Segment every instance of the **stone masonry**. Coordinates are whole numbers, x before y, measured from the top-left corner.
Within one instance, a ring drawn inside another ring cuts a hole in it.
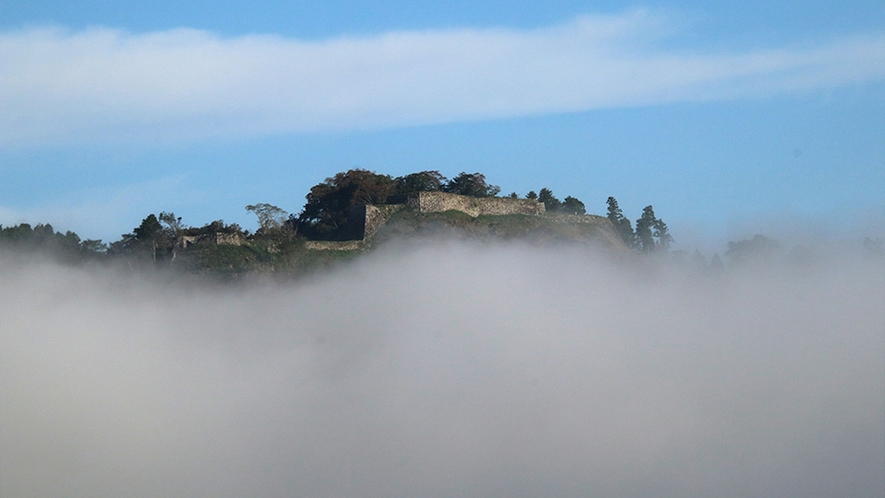
[[[350,241],[362,241],[370,239],[388,220],[394,213],[407,207],[423,213],[442,212],[453,210],[463,212],[473,217],[484,215],[504,215],[513,214],[539,216],[545,213],[545,205],[535,200],[495,197],[479,198],[440,192],[419,192],[406,196],[391,197],[388,204],[359,206],[351,210],[348,221],[348,233]],[[341,245],[340,249],[351,249],[351,244],[340,243],[336,244],[323,244],[323,249],[334,249]]]
[[[515,214],[539,216],[545,213],[545,207],[543,203],[529,199],[514,199],[506,197],[491,197],[479,198],[440,192],[418,192],[407,197],[406,205],[420,212],[442,212],[450,210],[460,211],[475,217],[482,215],[502,215]]]

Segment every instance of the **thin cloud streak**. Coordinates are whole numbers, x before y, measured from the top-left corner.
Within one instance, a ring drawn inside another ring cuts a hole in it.
[[[667,19],[642,10],[615,16],[583,16],[563,25],[529,30],[497,29],[460,29],[393,32],[369,37],[344,36],[317,42],[262,35],[223,38],[209,32],[185,28],[140,34],[100,27],[78,32],[39,27],[0,34],[0,145],[4,147],[73,142],[105,142],[119,140],[173,140],[310,131],[332,131],[416,125],[677,102],[765,96],[881,80],[885,75],[885,33],[848,36],[816,44],[718,53],[660,48],[659,40],[674,36],[675,29]]]

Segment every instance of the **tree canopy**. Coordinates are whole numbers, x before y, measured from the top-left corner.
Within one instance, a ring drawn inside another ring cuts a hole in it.
[[[752,239],[746,239],[735,242],[733,241],[728,243],[725,253],[732,264],[745,264],[753,260],[763,261],[772,257],[778,251],[780,247],[778,242],[765,236],[757,233]]]
[[[493,197],[500,193],[500,187],[488,183],[484,175],[480,173],[470,173],[462,172],[446,183],[443,191],[456,194],[475,197]]]
[[[397,191],[397,184],[391,176],[378,174],[364,169],[353,169],[335,175],[312,187],[306,197],[307,201],[297,220],[302,232],[317,238],[331,238],[344,227],[353,207],[370,204],[380,204],[386,202],[387,198]]]
[[[586,214],[586,208],[583,202],[576,198],[571,196],[567,196],[560,207],[560,210],[569,214],[580,215]]]
[[[544,203],[546,211],[550,212],[554,212],[559,211],[562,205],[562,202],[554,196],[552,191],[547,188],[542,188],[538,194],[538,201]]]
[[[421,192],[444,191],[448,182],[445,176],[434,170],[435,171],[423,171],[399,177],[394,180],[397,194],[409,194],[415,192]]]
[[[56,257],[66,261],[79,261],[90,260],[104,255],[108,247],[99,239],[93,239],[81,240],[77,234],[71,231],[62,232],[56,232],[51,224],[38,224],[32,227],[28,222],[8,227],[0,226],[0,244],[24,252],[36,252]]]
[[[669,233],[667,225],[661,220],[656,217],[652,205],[644,207],[641,217],[636,222],[635,236],[639,250],[644,253],[651,253],[656,252],[667,253],[673,240]]]
[[[572,196],[568,196],[563,200],[558,199],[549,188],[542,188],[538,193],[531,191],[526,195],[526,199],[535,200],[544,204],[546,212],[555,213],[562,213],[576,215],[582,215],[586,214],[586,207],[584,203],[577,198]]]
[[[279,207],[265,203],[260,203],[253,205],[248,205],[244,208],[248,211],[252,212],[257,216],[259,223],[259,230],[266,232],[281,229],[290,214]]]
[[[497,195],[500,191],[500,187],[489,184],[483,174],[463,172],[450,180],[435,170],[417,172],[396,178],[362,169],[353,169],[335,175],[312,187],[306,198],[307,202],[298,217],[292,221],[298,225],[300,232],[316,239],[332,239],[342,236],[352,209],[359,206],[386,203],[390,196],[409,194],[416,192],[438,191],[476,197],[488,197]]]

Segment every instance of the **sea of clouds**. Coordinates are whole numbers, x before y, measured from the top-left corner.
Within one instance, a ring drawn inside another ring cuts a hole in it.
[[[859,252],[828,252],[717,271],[601,256],[585,248],[439,242],[379,251],[331,272],[294,282],[214,286],[121,275],[108,271],[0,259],[0,497],[54,496],[117,497],[463,496],[738,497],[879,497],[885,484],[885,262]]]

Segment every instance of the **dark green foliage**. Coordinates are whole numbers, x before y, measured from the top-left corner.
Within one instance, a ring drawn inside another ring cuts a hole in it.
[[[582,215],[586,214],[586,210],[585,206],[583,202],[576,198],[571,196],[567,196],[564,200],[562,204],[560,209],[561,211],[569,214]]]
[[[535,199],[545,205],[546,212],[553,213],[562,213],[574,215],[582,215],[586,214],[586,209],[584,203],[578,199],[572,196],[567,196],[564,201],[560,201],[549,188],[542,188],[537,195],[533,190],[529,192],[526,197],[528,199]]]
[[[448,182],[447,178],[442,175],[437,171],[424,171],[399,177],[394,180],[397,194],[408,194],[416,192],[426,192],[443,191]]]
[[[177,266],[193,273],[204,274],[225,277],[234,277],[254,270],[258,259],[253,251],[248,247],[229,245],[204,244],[196,246],[176,261]]]
[[[237,224],[225,224],[223,220],[217,220],[198,228],[192,227],[186,228],[181,231],[183,235],[195,236],[212,234],[216,233],[231,234],[238,234],[245,237],[245,235],[241,227]]]
[[[172,241],[154,214],[150,214],[130,234],[123,234],[121,240],[112,243],[108,251],[111,255],[129,258],[136,267],[149,263],[155,263],[172,251]]]
[[[500,187],[494,185],[488,184],[484,175],[480,173],[474,173],[470,174],[462,172],[451,180],[445,185],[444,191],[456,194],[475,197],[493,197],[500,193]]]
[[[609,197],[607,201],[608,208],[607,215],[608,218],[624,242],[628,247],[635,248],[637,244],[636,236],[633,230],[630,220],[625,217],[618,205],[617,200],[613,197]]]
[[[39,245],[38,240],[43,239],[36,237],[30,224],[24,223],[12,227],[0,228],[0,239],[7,245],[19,244],[20,245],[28,244]],[[44,225],[37,225],[38,229]]]
[[[650,205],[644,208],[641,216],[636,222],[635,233],[639,250],[644,253],[650,253],[655,251],[655,245],[653,227],[656,221],[655,215],[652,206]]]
[[[554,196],[551,190],[546,188],[542,188],[539,192],[538,197],[538,201],[544,203],[546,211],[551,212],[555,212],[559,211],[562,205],[562,202]]]
[[[666,224],[663,220],[657,218],[651,205],[645,207],[640,218],[636,220],[634,232],[629,220],[623,214],[614,197],[609,197],[607,201],[608,208],[607,217],[627,246],[646,254],[657,252],[667,254],[673,241]]]
[[[386,202],[387,198],[396,192],[396,183],[389,175],[380,175],[368,170],[354,169],[336,175],[313,187],[306,196],[307,202],[298,218],[299,232],[306,234],[309,238],[321,240],[333,240],[340,237],[353,207],[371,204],[380,204]]]
[[[365,205],[386,203],[389,197],[396,195],[406,195],[416,192],[439,191],[477,197],[488,197],[497,195],[500,191],[499,187],[487,183],[485,176],[480,173],[470,174],[463,172],[449,181],[437,171],[424,171],[407,175],[394,179],[387,175],[380,175],[368,170],[354,169],[336,175],[313,187],[307,197],[307,202],[297,219],[291,218],[288,225],[297,227],[297,231],[313,240],[346,240],[352,236],[348,221],[353,208]]]
[[[55,231],[50,224],[38,224],[32,228],[30,224],[24,223],[10,227],[0,227],[0,248],[8,248],[20,253],[29,254],[40,254],[58,259],[66,262],[75,263],[96,259],[104,256],[108,247],[99,240],[88,239],[83,242],[75,232],[67,231],[63,234]]]
[[[644,207],[641,217],[636,222],[635,237],[637,248],[644,253],[654,253],[652,252],[668,253],[671,244],[673,240],[669,233],[666,223],[656,217],[652,205]]]
[[[660,219],[655,219],[655,220],[652,226],[653,231],[653,235],[656,239],[656,250],[668,252],[673,241],[673,237],[669,235],[668,226]]]
[[[289,213],[278,207],[267,203],[261,203],[254,205],[248,205],[244,208],[248,211],[252,212],[258,217],[259,225],[259,231],[268,232],[281,229],[289,216]]]
[[[165,225],[165,229],[172,238],[177,238],[186,227],[182,224],[182,217],[177,217],[171,212],[161,212],[158,218],[161,224]]]
[[[151,214],[143,220],[140,226],[133,230],[133,236],[136,240],[144,242],[155,240],[160,234],[163,228],[154,214]]]

